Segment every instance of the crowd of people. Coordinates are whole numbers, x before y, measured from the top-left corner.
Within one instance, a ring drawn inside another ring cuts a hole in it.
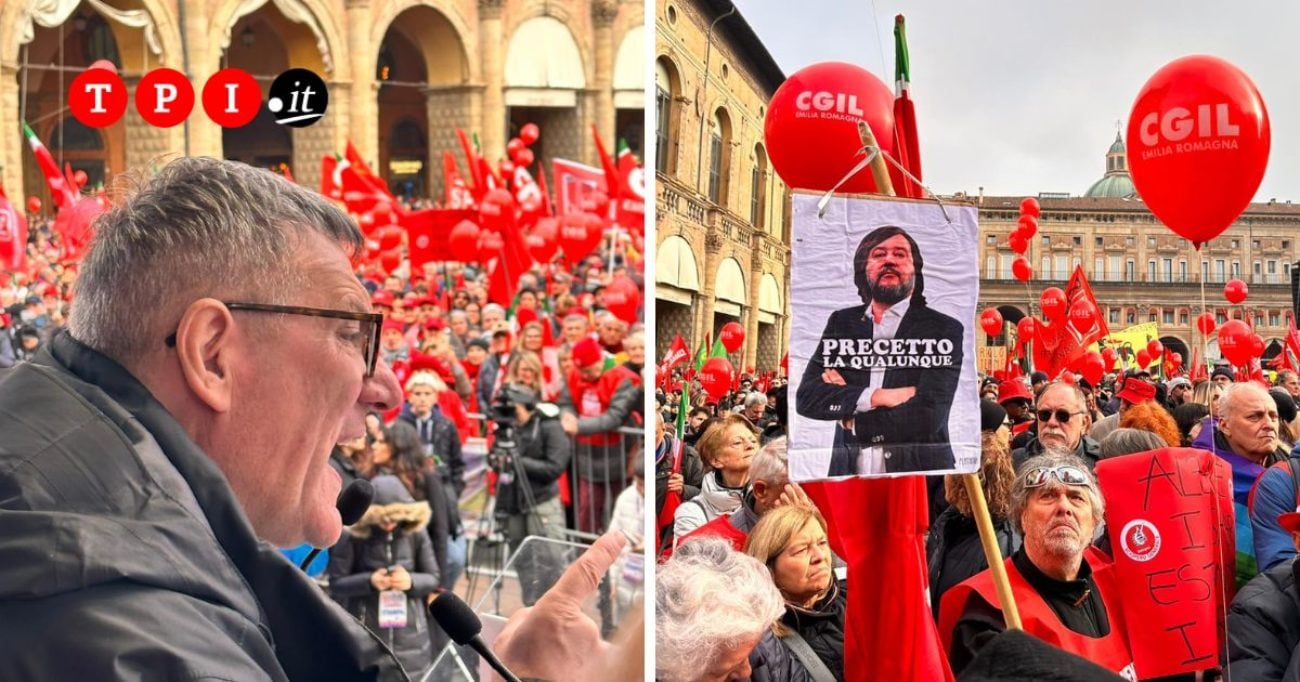
[[[430,667],[443,638],[425,617],[424,603],[440,590],[466,591],[465,577],[475,561],[468,540],[490,543],[501,537],[513,554],[529,536],[587,542],[614,528],[629,540],[601,592],[604,632],[613,631],[613,603],[622,614],[642,595],[637,558],[641,551],[645,344],[642,323],[619,318],[604,305],[605,289],[615,277],[642,278],[635,256],[603,249],[599,255],[537,263],[518,277],[511,301],[490,301],[487,264],[446,262],[413,273],[407,260],[391,271],[354,257],[350,277],[365,299],[347,302],[357,313],[278,306],[271,302],[292,302],[289,288],[273,288],[225,299],[228,310],[346,318],[349,326],[321,345],[355,347],[370,355],[368,373],[390,372],[397,392],[393,399],[367,401],[363,428],[335,445],[328,461],[345,486],[358,478],[370,481],[375,492],[370,508],[315,565],[313,572],[331,596],[382,638],[414,680]],[[42,349],[67,336],[68,318],[80,297],[77,263],[65,263],[51,221],[32,216],[25,269],[0,273],[0,375],[38,359]],[[552,556],[518,570],[524,605],[533,605],[561,577],[567,558]],[[275,384],[285,402],[299,401],[288,384]],[[282,548],[295,561],[306,554],[307,546]],[[239,172],[222,167],[219,172],[250,184]],[[178,331],[167,339],[170,348],[184,345]],[[314,206],[303,210],[314,218],[324,210]],[[480,524],[465,523],[468,516],[484,517]]]
[[[1235,585],[1228,585],[1227,641],[1218,659],[1182,679],[1212,679],[1226,672],[1241,680],[1281,680],[1293,669],[1300,636],[1300,604],[1296,584],[1300,521],[1295,463],[1300,456],[1300,377],[1292,370],[1279,371],[1268,384],[1241,380],[1225,365],[1197,382],[1183,376],[1161,379],[1142,369],[1107,375],[1098,387],[1080,379],[1052,381],[1042,372],[1002,381],[980,377],[981,458],[978,476],[1024,630],[1050,645],[1093,662],[1093,668],[1075,659],[1057,670],[1087,671],[1057,679],[1144,679],[1127,642],[1125,623],[1114,578],[1111,533],[1106,530],[1106,504],[1094,470],[1103,459],[1164,448],[1189,447],[1212,452],[1231,467],[1233,505],[1221,522],[1235,527]],[[681,464],[673,468],[677,394],[661,392],[656,432],[656,513],[661,514],[670,490],[681,497],[671,523],[661,523],[656,624],[658,674],[661,680],[843,680],[845,577],[841,561],[826,548],[827,525],[815,506],[788,477],[785,438],[765,435],[785,431],[784,389],[778,380],[767,395],[741,391],[714,402],[697,389],[689,396]],[[1009,629],[976,525],[972,502],[960,476],[930,476],[930,524],[926,540],[930,604],[948,662],[958,679],[989,679],[988,672],[1022,670],[1006,658],[992,665],[980,655],[1012,650],[999,636]],[[772,406],[749,411],[750,398]]]

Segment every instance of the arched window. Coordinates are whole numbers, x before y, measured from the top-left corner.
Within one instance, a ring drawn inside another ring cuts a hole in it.
[[[716,204],[726,205],[728,197],[728,191],[727,182],[729,178],[731,130],[729,118],[724,109],[719,108],[715,113],[711,122],[710,139],[710,160],[708,198]]]
[[[767,156],[761,144],[755,145],[751,178],[751,223],[755,228],[762,229],[765,221],[765,201],[767,169]]]
[[[655,61],[655,72],[656,170],[667,175],[675,166],[675,150],[671,142],[672,124],[675,112],[673,108],[677,92],[676,83],[670,63],[662,58]]]

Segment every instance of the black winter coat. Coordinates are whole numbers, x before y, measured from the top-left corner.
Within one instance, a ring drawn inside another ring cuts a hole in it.
[[[1300,680],[1300,652],[1296,649],[1300,641],[1300,595],[1297,590],[1297,563],[1293,561],[1276,566],[1254,577],[1234,598],[1227,617],[1229,668],[1233,679],[1261,682],[1284,680],[1291,682]]]
[[[932,609],[937,619],[942,596],[948,589],[985,570],[988,566],[976,525],[973,519],[960,513],[955,507],[948,507],[938,518],[930,530],[927,541],[927,553]],[[994,519],[993,526],[999,547],[1004,557],[1010,556],[1021,547],[1022,539],[1007,519]]]
[[[845,616],[847,597],[846,583],[832,582],[831,591],[810,609],[803,608],[787,604],[787,609],[781,620],[785,625],[799,634],[839,681],[844,681],[843,663]]]
[[[515,429],[518,451],[512,462],[512,477],[509,483],[502,482],[498,489],[497,510],[506,514],[520,514],[529,512],[538,504],[554,499],[559,493],[557,479],[567,470],[571,455],[570,441],[558,418],[548,417],[538,410],[527,423]],[[526,492],[531,494],[533,504],[529,506]],[[526,480],[527,486],[521,485]]]

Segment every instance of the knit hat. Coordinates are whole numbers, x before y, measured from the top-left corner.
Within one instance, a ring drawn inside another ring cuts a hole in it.
[[[1031,376],[1031,384],[1035,384],[1048,381],[1049,377],[1046,373],[1039,371],[1034,371]]]
[[[1297,415],[1297,405],[1291,395],[1284,388],[1273,388],[1268,392],[1276,404],[1280,421],[1289,422],[1295,419]]]
[[[1236,380],[1230,368],[1223,366],[1219,366],[1214,369],[1211,374],[1211,380],[1221,375],[1226,377],[1231,381]]]
[[[466,351],[470,348],[477,347],[486,352],[490,351],[490,346],[488,342],[481,338],[476,338],[466,343]]]
[[[600,363],[603,359],[603,352],[599,344],[595,339],[589,337],[581,340],[574,345],[571,352],[571,356],[577,368],[583,368]]]
[[[403,324],[399,321],[395,319],[387,319],[383,322],[382,331],[386,332],[390,330],[394,330],[400,333],[404,333],[405,331]]]
[[[981,416],[981,431],[994,431],[1003,425],[1007,417],[1007,411],[998,403],[985,399],[980,402]]]

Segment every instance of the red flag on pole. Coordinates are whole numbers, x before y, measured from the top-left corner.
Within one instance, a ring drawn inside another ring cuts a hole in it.
[[[453,155],[449,152],[443,152],[443,161],[444,188],[445,192],[444,208],[454,210],[477,208],[477,203],[471,191],[464,178],[460,173]]]
[[[337,175],[338,158],[331,154],[326,154],[322,156],[321,167],[321,176],[320,193],[324,196],[328,198],[341,201],[342,197],[342,192],[340,187],[337,183],[341,180]]]
[[[555,158],[551,161],[555,190],[555,215],[562,216],[569,212],[584,210],[593,203],[588,197],[596,191],[605,192],[605,176],[600,169],[564,159]]]
[[[894,154],[899,163],[918,179],[922,178],[919,147],[916,125],[916,117],[913,102],[910,97],[910,61],[906,39],[905,20],[902,14],[896,16],[896,21],[894,30],[896,53],[896,98],[894,103],[895,125],[895,135]],[[924,190],[904,174],[891,167],[891,171],[901,182],[895,181],[895,188],[902,188],[902,195],[914,198],[921,198]]]
[[[55,205],[59,208],[70,206],[76,202],[78,193],[65,175],[61,173],[52,155],[30,127],[24,121],[23,131],[40,169],[51,191]]]
[[[832,549],[849,564],[848,604],[845,619],[844,680],[909,680],[919,682],[949,681],[953,679],[928,600],[928,575],[925,546],[928,517],[926,479],[920,475],[895,478],[858,478],[834,482],[806,482],[801,484],[826,519]]]
[[[25,253],[28,235],[25,217],[12,204],[5,195],[2,186],[0,186],[0,270],[19,271],[25,267]]]
[[[482,168],[479,162],[479,158],[464,130],[457,128],[456,133],[467,162],[467,168],[472,181],[471,192],[476,200],[481,200],[486,193],[485,179],[482,175]]]
[[[476,212],[471,210],[427,209],[399,214],[398,222],[408,233],[409,256],[412,275],[423,272],[423,265],[428,262],[453,260],[448,247],[448,236],[453,227],[463,220],[476,220]]]
[[[1066,311],[1081,307],[1089,307],[1094,313],[1089,319],[1083,320],[1067,313],[1062,319],[1054,322],[1040,320],[1036,325],[1036,338],[1032,348],[1034,367],[1053,378],[1086,353],[1089,346],[1110,333],[1081,266],[1077,266],[1065,289]]]

